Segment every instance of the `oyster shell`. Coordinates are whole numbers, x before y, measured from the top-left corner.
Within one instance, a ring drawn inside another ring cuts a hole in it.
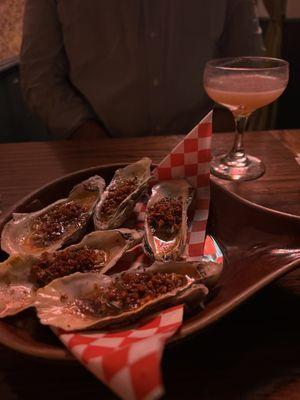
[[[151,178],[150,168],[152,160],[146,157],[136,162],[116,171],[111,182],[103,194],[99,203],[97,204],[94,215],[94,222],[95,228],[100,230],[113,229],[120,227],[133,210],[136,203],[147,187],[148,182]]]
[[[133,247],[142,240],[142,233],[134,230],[124,229],[109,231],[97,231],[85,236],[80,243],[52,253],[43,253],[39,258],[31,255],[17,256],[12,256],[0,265],[0,317],[15,314],[33,305],[35,298],[37,289],[57,278],[71,274],[77,271],[93,270],[93,272],[103,273],[113,266],[124,253]]]
[[[68,198],[59,200],[52,204],[36,212],[25,214],[13,214],[13,219],[6,224],[2,232],[1,239],[1,246],[4,251],[11,255],[18,254],[31,254],[38,255],[45,251],[54,251],[65,245],[72,243],[79,239],[87,225],[88,221],[92,214],[96,204],[104,190],[105,184],[104,180],[99,176],[94,176],[76,185],[71,191]]]
[[[190,203],[191,204],[194,194],[194,189],[185,179],[175,179],[168,181],[164,181],[157,184],[152,188],[152,193],[147,205],[145,223],[145,232],[144,245],[146,252],[153,256],[157,261],[164,261],[177,260],[182,258],[187,240],[188,226],[187,222],[188,218],[187,214]]]
[[[15,314],[31,306],[35,299],[35,284],[29,279],[31,268],[35,261],[35,257],[28,255],[23,256],[12,256],[0,265],[0,317],[3,317]]]
[[[35,304],[39,318],[42,324],[51,325],[69,331],[85,329],[97,329],[128,324],[153,311],[159,310],[177,304],[184,303],[193,307],[201,305],[209,290],[203,283],[212,284],[215,277],[220,274],[221,267],[211,262],[196,263],[156,263],[146,269],[131,270],[110,276],[98,275],[92,273],[86,274],[76,273],[71,276],[56,280],[38,291]]]

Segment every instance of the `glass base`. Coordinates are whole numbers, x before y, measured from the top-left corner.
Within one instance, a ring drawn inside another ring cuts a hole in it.
[[[211,163],[211,173],[219,178],[236,181],[243,181],[255,179],[263,175],[265,171],[265,166],[261,160],[253,156],[247,155],[239,159],[233,159],[230,154],[222,155],[214,158]]]

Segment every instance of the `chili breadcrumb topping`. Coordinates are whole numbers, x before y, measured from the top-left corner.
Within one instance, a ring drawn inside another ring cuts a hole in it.
[[[77,272],[96,272],[101,270],[106,260],[106,254],[104,251],[95,249],[90,249],[86,246],[82,247],[83,248],[68,249],[53,253],[43,252],[37,263],[32,266],[31,271],[31,278],[37,283],[39,287],[43,287],[55,279],[61,277]]]

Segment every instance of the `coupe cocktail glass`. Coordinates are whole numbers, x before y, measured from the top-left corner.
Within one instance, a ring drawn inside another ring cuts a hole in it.
[[[253,111],[275,101],[283,92],[287,86],[289,74],[289,65],[286,61],[279,59],[263,57],[237,57],[212,60],[207,62],[204,73],[204,86],[207,93],[211,99],[229,109],[233,114],[235,120],[236,128],[234,143],[230,152],[217,157],[212,160],[211,170],[214,175],[226,179],[239,181],[255,179],[263,174],[265,170],[263,162],[256,157],[247,155],[244,149],[243,140],[243,135],[247,122],[248,118]]]

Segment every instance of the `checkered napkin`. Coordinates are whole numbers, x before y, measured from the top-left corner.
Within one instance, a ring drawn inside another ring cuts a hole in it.
[[[196,189],[196,200],[194,217],[189,227],[188,241],[186,252],[189,261],[199,260],[203,253],[205,238],[206,225],[208,216],[210,193],[210,186],[209,182],[210,172],[211,150],[212,116],[212,111],[163,159],[163,160],[153,172],[154,176],[158,181],[183,178],[187,179],[192,186]]]
[[[181,326],[183,318],[183,306],[180,305],[161,312],[145,324],[136,328],[109,333],[97,332],[66,333],[60,331],[59,336],[62,341],[74,355],[82,363],[98,378],[112,389],[121,398],[127,400],[151,400],[158,399],[164,392],[160,371],[160,363],[165,343]],[[196,190],[196,204],[194,217],[189,229],[187,253],[190,260],[198,260],[205,253],[213,260],[220,260],[221,255],[217,253],[216,243],[209,237],[205,238],[205,233],[209,204],[209,182],[211,131],[211,113],[209,113],[166,157],[153,172],[156,180],[164,180],[178,178],[186,178]],[[141,247],[137,246],[120,261],[124,268],[135,267],[142,264],[147,266],[147,258],[143,253]],[[144,219],[146,203],[139,203],[135,208],[139,225]]]
[[[159,398],[164,392],[159,367],[165,342],[168,338],[172,336],[181,325],[183,316],[183,306],[181,305],[166,310],[152,319],[147,323],[137,328],[113,333],[91,333],[75,334],[64,333],[60,335],[60,339],[79,360],[98,378],[105,383],[117,394],[123,399],[133,400],[138,399],[150,400]]]

